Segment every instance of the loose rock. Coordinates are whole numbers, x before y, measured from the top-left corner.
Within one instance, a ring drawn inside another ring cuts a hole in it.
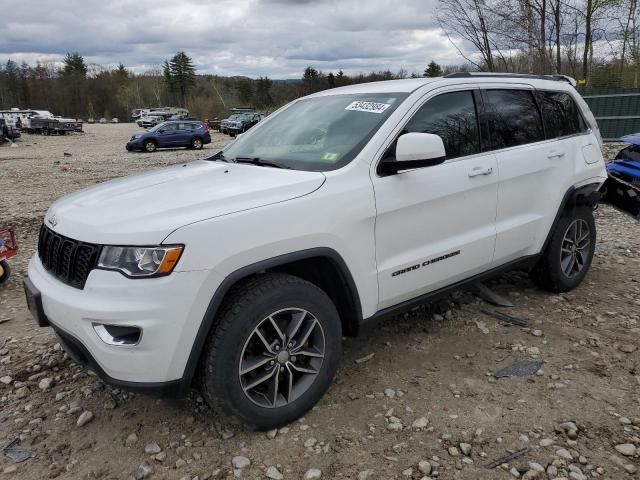
[[[87,410],[86,410],[78,417],[77,422],[77,427],[81,427],[93,420],[94,416],[92,412]]]

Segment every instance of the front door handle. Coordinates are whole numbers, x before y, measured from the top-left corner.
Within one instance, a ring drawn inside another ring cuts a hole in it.
[[[474,177],[482,175],[489,175],[493,172],[493,168],[491,167],[474,167],[468,174],[469,177]]]
[[[565,152],[559,151],[553,151],[548,154],[547,157],[549,159],[561,158],[565,156]]]

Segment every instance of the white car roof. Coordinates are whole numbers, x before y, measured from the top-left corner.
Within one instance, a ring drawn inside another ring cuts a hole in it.
[[[438,86],[489,83],[529,85],[537,89],[543,89],[563,91],[569,91],[574,89],[572,85],[575,81],[569,77],[563,78],[548,76],[548,77],[532,75],[502,74],[476,74],[472,73],[467,76],[449,77],[414,78],[373,82],[357,84],[325,90],[311,96],[370,93],[410,93],[422,87],[429,85]]]

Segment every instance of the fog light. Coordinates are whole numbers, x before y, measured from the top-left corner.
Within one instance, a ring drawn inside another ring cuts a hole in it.
[[[142,330],[138,327],[122,326],[99,324],[94,323],[92,325],[99,338],[106,344],[114,346],[135,346],[140,342],[142,335]]]

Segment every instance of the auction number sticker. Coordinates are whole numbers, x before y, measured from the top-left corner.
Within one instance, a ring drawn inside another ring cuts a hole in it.
[[[390,104],[384,103],[373,102],[365,101],[354,101],[344,109],[354,111],[374,113],[380,114],[390,107]]]

